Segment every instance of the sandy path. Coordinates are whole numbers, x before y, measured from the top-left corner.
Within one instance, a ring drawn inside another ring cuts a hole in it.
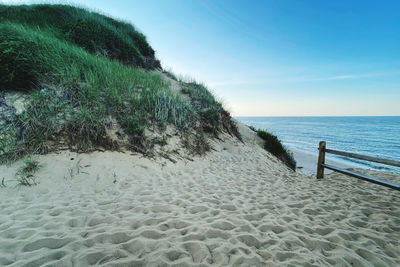
[[[333,175],[321,181],[292,172],[283,166],[270,155],[254,144],[246,146],[227,142],[205,158],[186,163],[168,164],[164,167],[151,161],[127,154],[109,152],[77,155],[69,153],[39,157],[44,167],[38,172],[40,184],[34,188],[17,188],[9,187],[0,189],[0,265],[19,266],[85,266],[92,265],[117,266],[196,266],[207,265],[274,266],[278,265],[307,266],[395,266],[400,264],[400,197],[399,192],[338,175]],[[10,167],[0,166],[0,172],[9,177],[18,167],[18,163]]]

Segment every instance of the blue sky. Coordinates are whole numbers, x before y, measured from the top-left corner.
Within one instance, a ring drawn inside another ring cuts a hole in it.
[[[182,75],[187,75],[206,84],[224,103],[233,114],[239,116],[294,116],[313,115],[317,116],[336,115],[400,115],[400,1],[355,1],[279,0],[275,1],[246,0],[154,0],[128,1],[77,0],[66,2],[79,4],[117,18],[131,22],[146,35],[164,67]]]

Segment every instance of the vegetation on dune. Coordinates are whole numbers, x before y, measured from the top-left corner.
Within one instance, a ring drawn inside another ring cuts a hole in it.
[[[200,121],[202,122],[203,128],[206,132],[215,134],[216,135],[220,130],[224,130],[233,135],[237,137],[241,140],[241,137],[235,124],[231,119],[230,115],[223,107],[221,103],[217,101],[210,91],[203,85],[199,84],[195,82],[186,82],[180,81],[182,93],[187,94],[191,100],[192,105],[195,110],[199,115]]]
[[[277,136],[274,135],[264,130],[257,130],[253,127],[249,127],[254,131],[255,131],[260,138],[264,140],[264,149],[268,151],[279,159],[294,171],[296,168],[296,162],[293,157],[292,153],[285,148],[282,143]]]
[[[155,55],[142,35],[136,32],[132,26],[111,19],[98,14],[67,6],[36,5],[32,6],[0,6],[0,66],[0,101],[2,92],[17,90],[29,93],[30,97],[23,112],[8,118],[5,126],[0,127],[0,161],[13,160],[27,154],[38,153],[47,153],[62,143],[71,149],[79,151],[88,151],[99,146],[108,149],[118,149],[118,142],[108,137],[107,129],[115,120],[128,138],[128,149],[145,152],[151,144],[146,138],[145,130],[155,125],[161,129],[169,124],[174,125],[182,134],[183,143],[189,148],[201,154],[210,149],[203,134],[212,133],[216,137],[219,131],[226,131],[239,137],[236,127],[230,116],[207,90],[203,85],[181,82],[182,91],[190,96],[189,101],[181,94],[170,89],[170,85],[161,73],[140,68],[140,64],[133,64],[132,54],[123,59],[115,56],[124,49],[120,41],[116,41],[115,46],[110,46],[107,55],[98,53],[96,49],[104,45],[103,40],[96,39],[88,28],[89,34],[77,34],[85,43],[72,41],[62,30],[63,26],[77,21],[83,17],[88,21],[100,21],[110,29],[115,29],[109,34],[131,35],[131,43],[144,56]],[[95,50],[86,46],[90,43]],[[66,11],[64,15],[58,13]],[[85,27],[79,29],[85,31]]]
[[[130,24],[110,18],[100,14],[83,9],[65,5],[53,5],[42,4],[38,5],[24,5],[16,6],[0,5],[0,21],[7,21],[29,26],[44,31],[49,35],[63,41],[80,46],[90,53],[104,56],[108,58],[118,60],[125,64],[150,69],[161,68],[160,63],[155,57],[155,52],[148,43],[144,35],[138,31]]]
[[[107,145],[111,147],[104,138],[106,121],[109,115],[115,117],[126,132],[133,137],[141,137],[149,121],[153,120],[174,124],[177,128],[186,129],[194,123],[196,116],[191,106],[180,96],[170,90],[168,85],[160,74],[122,65],[121,63],[92,55],[80,48],[51,37],[42,32],[23,26],[3,22],[0,26],[0,45],[6,48],[0,52],[0,62],[11,62],[7,66],[9,71],[1,73],[2,86],[10,84],[14,86],[20,85],[24,88],[36,88],[32,94],[31,103],[21,115],[16,117],[13,126],[7,133],[16,132],[15,136],[10,136],[3,141],[3,147],[13,147],[13,152],[45,152],[47,148],[43,146],[47,140],[55,139],[53,135],[60,132],[67,133],[71,143],[77,145],[80,150],[85,150],[94,145]],[[24,50],[18,50],[23,46]]]

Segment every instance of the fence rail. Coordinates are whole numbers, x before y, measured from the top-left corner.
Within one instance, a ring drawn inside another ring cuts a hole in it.
[[[368,156],[352,153],[335,150],[329,149],[325,149],[326,154],[327,153],[334,154],[346,157],[354,158],[372,162],[380,163],[383,164],[398,167],[400,167],[400,162],[392,160],[385,159]]]
[[[371,176],[348,170],[335,166],[329,164],[325,164],[325,154],[327,153],[334,154],[346,157],[354,158],[383,164],[398,167],[400,167],[400,162],[398,161],[391,160],[373,157],[352,153],[336,150],[326,149],[326,142],[322,140],[319,144],[319,153],[317,171],[317,179],[322,179],[324,176],[324,168],[325,168],[341,173],[363,180],[384,186],[397,190],[400,190],[400,184]]]

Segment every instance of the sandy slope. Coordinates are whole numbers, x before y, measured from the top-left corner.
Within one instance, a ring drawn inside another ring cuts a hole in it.
[[[216,150],[204,158],[191,161],[163,164],[127,154],[112,152],[85,154],[64,153],[38,157],[43,167],[38,173],[39,186],[14,188],[11,181],[21,162],[8,167],[0,165],[0,177],[5,176],[7,188],[0,188],[0,265],[21,266],[84,266],[93,265],[118,266],[196,266],[207,265],[274,266],[278,265],[327,266],[331,265],[348,266],[395,266],[400,264],[400,197],[398,192],[354,179],[333,174],[321,181],[291,171],[262,149],[251,132],[242,127],[246,145],[241,144],[227,137],[224,143],[213,144]]]

